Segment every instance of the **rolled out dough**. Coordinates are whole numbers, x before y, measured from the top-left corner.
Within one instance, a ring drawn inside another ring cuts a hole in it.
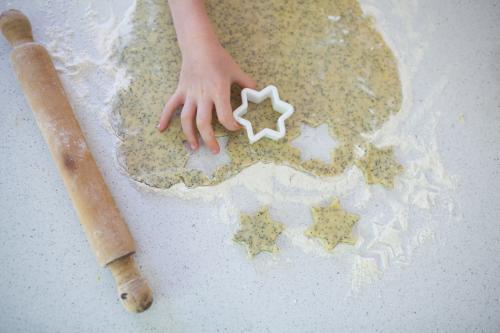
[[[199,171],[186,168],[189,153],[183,144],[184,139],[178,117],[174,118],[168,130],[160,135],[155,127],[164,104],[177,87],[181,58],[167,4],[164,0],[139,0],[133,16],[133,29],[131,37],[119,45],[119,64],[127,69],[131,81],[129,85],[118,93],[114,103],[115,128],[121,139],[119,153],[124,166],[133,179],[155,187],[166,188],[183,181],[188,187],[215,184],[235,175],[243,169],[259,161],[286,165],[317,176],[333,176],[341,173],[355,162],[354,146],[366,143],[360,133],[376,130],[393,114],[401,110],[401,87],[394,55],[374,27],[370,18],[364,16],[357,0],[284,1],[206,0],[206,6],[221,42],[242,68],[256,79],[260,89],[271,83],[278,87],[281,97],[295,107],[295,113],[287,122],[287,137],[277,142],[265,139],[250,146],[244,132],[226,133],[220,126],[216,128],[219,135],[228,135],[227,152],[232,162],[218,167],[211,178]],[[332,152],[332,163],[316,160],[301,161],[299,150],[289,143],[300,135],[301,122],[311,126],[327,124],[332,137],[340,143]],[[384,178],[385,170],[377,170],[377,176],[368,179],[390,186],[394,172],[392,168]],[[234,108],[239,105],[239,90],[234,86],[232,101]],[[387,155],[389,165],[394,163],[392,155]],[[365,176],[370,169],[364,168]]]

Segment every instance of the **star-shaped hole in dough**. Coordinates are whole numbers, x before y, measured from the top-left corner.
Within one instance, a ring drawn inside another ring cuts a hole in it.
[[[394,155],[394,151],[392,147],[379,149],[375,146],[370,144],[367,149],[365,155],[354,163],[362,170],[367,184],[379,184],[392,189],[394,186],[394,178],[405,170],[403,166],[396,162]]]
[[[359,220],[359,216],[347,212],[342,209],[339,201],[336,198],[329,207],[311,207],[313,223],[304,233],[307,237],[320,239],[324,246],[325,250],[330,251],[340,242],[352,244],[355,243],[355,239],[352,233],[352,229],[355,223]]]
[[[204,173],[208,178],[212,177],[214,173],[220,166],[228,164],[231,162],[231,159],[227,153],[226,146],[227,146],[228,138],[227,136],[217,138],[220,148],[220,152],[215,155],[202,143],[197,151],[192,151],[187,143],[185,145],[186,149],[190,152],[189,158],[186,164],[186,168],[190,170],[198,170]]]
[[[338,146],[338,142],[333,139],[329,133],[328,124],[322,124],[316,127],[311,127],[305,124],[301,124],[301,135],[295,139],[291,141],[291,145],[299,149],[301,156],[301,160],[305,161],[310,160],[319,160],[329,164],[333,163],[332,156],[332,151]]]
[[[245,245],[249,256],[253,257],[259,253],[265,251],[275,253],[279,250],[276,244],[277,237],[280,235],[284,228],[283,224],[275,221],[271,219],[268,208],[267,207],[260,210],[256,215],[252,216],[241,214],[240,219],[241,228],[233,237],[234,241]]]

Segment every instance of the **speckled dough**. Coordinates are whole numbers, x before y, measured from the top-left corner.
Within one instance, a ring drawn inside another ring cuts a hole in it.
[[[234,235],[233,240],[239,243],[244,244],[250,257],[254,256],[261,252],[265,251],[274,253],[278,251],[276,244],[277,237],[280,235],[283,230],[283,224],[272,220],[269,214],[268,208],[264,208],[254,216],[252,216],[241,214],[240,219],[241,229]]]
[[[250,146],[244,131],[229,134],[217,125],[217,135],[228,135],[227,150],[232,162],[216,169],[212,178],[197,170],[189,170],[185,167],[189,154],[184,145],[179,117],[174,117],[169,129],[163,134],[157,133],[155,126],[167,98],[175,91],[178,81],[181,58],[166,1],[139,0],[133,19],[134,28],[131,38],[120,46],[119,63],[127,69],[131,79],[130,85],[119,93],[114,105],[115,127],[122,140],[120,157],[128,173],[136,180],[163,189],[183,181],[188,187],[216,184],[238,173],[243,169],[259,161],[286,165],[319,176],[333,176],[341,173],[354,162],[353,146],[365,143],[359,133],[377,130],[390,116],[401,109],[401,87],[394,56],[372,24],[371,19],[364,16],[356,0],[287,1],[283,0],[261,1],[226,1],[206,0],[207,10],[222,44],[242,68],[256,79],[260,89],[270,84],[277,86],[281,97],[295,107],[295,113],[287,122],[287,136],[278,142],[264,139]],[[326,123],[332,136],[341,143],[332,151],[332,164],[316,160],[301,161],[299,150],[289,143],[300,134],[300,123],[316,126]],[[232,97],[233,109],[240,104],[239,89],[233,86]],[[266,119],[257,122],[256,127],[266,126]]]
[[[367,184],[380,184],[388,188],[393,188],[394,184],[394,178],[403,171],[403,167],[395,161],[393,148],[380,149],[370,144],[367,148],[365,154],[361,159],[356,161],[356,165],[362,170]]]
[[[313,224],[305,232],[306,236],[320,239],[324,246],[325,250],[330,251],[340,242],[350,243],[351,244],[355,243],[355,239],[352,233],[352,228],[359,219],[358,215],[351,214],[343,210],[339,202],[336,198],[329,207],[312,207]]]

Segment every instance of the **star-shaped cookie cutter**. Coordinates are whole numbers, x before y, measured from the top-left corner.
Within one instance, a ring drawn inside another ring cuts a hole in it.
[[[238,123],[245,127],[250,143],[252,144],[264,137],[274,140],[278,140],[284,137],[286,133],[285,124],[285,120],[293,114],[295,108],[290,104],[285,102],[280,99],[277,88],[273,85],[269,85],[261,91],[257,91],[249,88],[244,88],[241,92],[242,105],[239,106],[233,113],[234,117]],[[267,97],[271,99],[272,109],[282,114],[277,121],[277,131],[266,127],[254,135],[252,124],[247,120],[241,117],[248,112],[248,101],[258,104],[264,101]]]

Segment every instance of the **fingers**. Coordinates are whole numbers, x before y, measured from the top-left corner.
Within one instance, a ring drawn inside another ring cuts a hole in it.
[[[174,113],[178,107],[180,107],[184,102],[182,93],[176,92],[170,98],[167,102],[164,108],[158,124],[157,127],[160,132],[164,131],[167,128],[171,118]]]
[[[188,99],[184,104],[181,114],[180,119],[181,117],[181,125],[184,133],[189,144],[192,150],[196,150],[198,147],[198,141],[197,137],[195,124],[196,110],[196,105],[193,101]]]
[[[199,132],[203,140],[208,148],[216,155],[219,151],[219,146],[217,141],[215,137],[214,131],[211,124],[212,116],[212,110],[213,104],[208,100],[198,102],[198,106],[196,114],[196,124]]]
[[[244,72],[240,69],[234,80],[240,87],[244,88],[248,88],[255,89],[256,87],[256,83],[254,79],[248,74]]]
[[[221,89],[219,93],[215,99],[215,105],[217,117],[220,123],[227,129],[231,131],[235,131],[240,129],[240,125],[235,121],[232,111],[232,107],[230,101],[230,87],[226,87]]]

